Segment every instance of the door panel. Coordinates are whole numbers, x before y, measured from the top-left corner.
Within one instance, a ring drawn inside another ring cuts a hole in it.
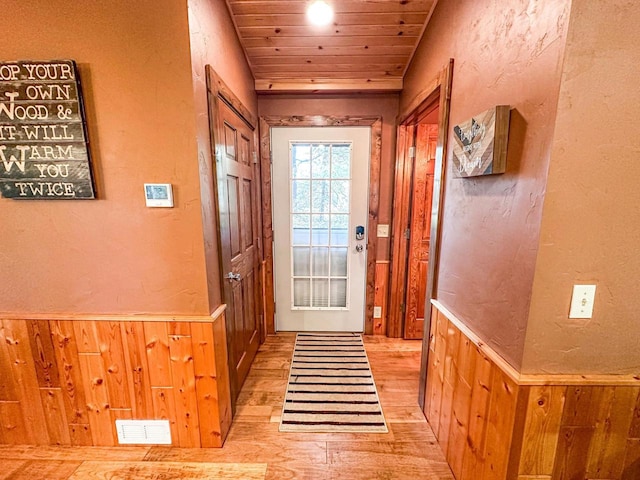
[[[390,281],[389,288],[389,298],[387,335],[394,338],[403,336],[406,314],[406,287],[408,259],[408,242],[405,230],[410,226],[409,207],[411,200],[411,178],[413,165],[411,152],[414,145],[415,131],[415,125],[408,125],[398,127],[397,146],[397,154],[395,168],[393,203],[393,220],[391,240],[392,244]]]
[[[408,258],[408,269],[406,295],[406,310],[404,334],[405,339],[420,339],[423,335],[426,291],[428,270],[431,223],[431,211],[433,191],[433,177],[435,161],[435,150],[438,130],[436,125],[421,124],[417,126],[415,143],[416,149],[415,161],[413,171],[413,179],[410,224],[410,234]]]
[[[251,161],[255,152],[254,132],[227,102],[211,95],[210,99],[213,103],[212,113],[217,125],[214,138],[222,141],[217,149],[216,164],[216,173],[219,189],[218,193],[221,251],[224,297],[227,304],[227,334],[232,402],[235,409],[235,402],[259,346],[260,313],[261,301],[256,292],[261,289],[260,258],[257,239],[253,237],[258,232],[261,207],[259,203],[259,166]],[[232,278],[226,278],[230,273]]]
[[[356,238],[356,225],[367,226],[370,127],[272,127],[274,228],[274,257],[276,309],[276,329],[283,331],[363,331],[366,265],[366,232],[362,232],[361,238]]]
[[[238,178],[234,177],[228,176],[227,180],[228,196],[228,205],[230,228],[229,226],[231,247],[231,255],[234,257],[241,253],[239,234],[240,230],[239,225]]]

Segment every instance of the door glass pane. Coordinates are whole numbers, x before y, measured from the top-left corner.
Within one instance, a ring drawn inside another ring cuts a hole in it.
[[[292,245],[310,245],[310,215],[298,214],[292,214]]]
[[[310,248],[306,247],[294,247],[293,250],[293,254],[292,258],[293,262],[293,272],[294,276],[310,276]]]
[[[312,215],[312,245],[328,245],[329,241],[329,215]]]
[[[331,248],[331,261],[330,265],[332,277],[347,277],[347,248]]]
[[[290,210],[292,230],[292,247],[293,308],[347,308],[349,223],[351,184],[351,143],[296,143],[291,144],[291,201]]]
[[[307,307],[311,306],[310,283],[310,279],[304,279],[294,278],[293,289],[294,305],[303,307]]]
[[[346,179],[350,178],[350,174],[351,146],[348,144],[334,144],[332,147],[331,179]]]
[[[292,214],[292,225],[294,229],[301,229],[310,230],[311,215],[306,214]]]
[[[312,281],[313,286],[312,305],[314,307],[329,307],[329,279],[320,279],[314,278]]]
[[[312,178],[317,179],[330,178],[330,145],[322,144],[315,144],[311,146],[312,158]]]
[[[331,279],[330,296],[330,307],[346,307],[347,280],[346,279]]]
[[[312,272],[313,276],[329,276],[329,247],[314,247],[313,249]]]
[[[311,184],[309,180],[294,180],[291,182],[292,202],[292,213],[310,213],[310,188]]]
[[[291,178],[310,178],[310,171],[311,145],[307,144],[292,144],[292,159]]]
[[[331,213],[349,213],[349,180],[336,180],[331,182]]]
[[[348,245],[348,229],[349,215],[336,214],[331,216],[331,245],[338,245],[343,246]]]
[[[312,205],[313,213],[330,213],[330,187],[332,182],[329,180],[316,180],[312,182]]]

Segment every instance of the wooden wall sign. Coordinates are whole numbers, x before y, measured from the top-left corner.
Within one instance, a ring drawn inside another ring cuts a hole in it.
[[[510,107],[506,105],[501,105],[488,110],[454,127],[453,162],[454,175],[458,177],[470,177],[504,173],[506,168],[506,159],[510,113]]]
[[[4,198],[25,199],[91,199],[95,198],[80,85],[75,62],[70,60],[55,61],[24,61],[0,63],[0,192]]]

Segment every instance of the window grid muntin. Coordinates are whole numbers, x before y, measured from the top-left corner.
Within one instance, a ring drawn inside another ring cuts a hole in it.
[[[291,191],[289,196],[291,235],[290,255],[291,259],[291,309],[296,310],[348,310],[349,306],[348,290],[349,286],[349,224],[351,213],[352,173],[352,142],[345,141],[335,142],[310,142],[297,141],[290,142],[289,181]],[[347,209],[339,209],[339,213],[332,213],[334,201],[332,189],[333,182],[347,182]],[[328,182],[328,191],[324,198],[328,211],[314,213],[313,182]],[[294,275],[294,249],[309,248],[309,264],[307,268],[311,275]],[[313,148],[328,148],[328,174],[323,176],[314,174]],[[313,268],[314,256],[314,247],[326,247],[328,251],[327,263],[328,275],[315,275]],[[328,216],[329,221],[326,236],[326,243],[314,243],[314,224],[323,216]],[[308,210],[296,209],[297,200],[293,182],[309,182],[307,197],[302,204],[308,206]],[[315,279],[321,283],[325,281],[328,294],[326,300],[327,306],[314,306]],[[346,217],[342,243],[332,243],[333,221],[335,215],[341,217],[343,225]],[[345,275],[333,275],[332,255],[337,255],[337,250],[346,257]],[[308,284],[308,305],[295,305],[295,287],[304,282]],[[303,147],[308,150],[308,173],[301,174],[296,163],[296,151]],[[344,284],[344,306],[331,306],[335,304],[332,292],[338,283]],[[334,148],[348,148],[346,159],[348,163],[347,168],[334,162]],[[309,218],[301,223],[310,225],[308,234],[298,235],[296,241],[295,223],[295,215],[300,220],[305,215]],[[333,177],[335,171],[347,172],[348,176],[341,175]],[[300,243],[301,237],[306,237],[309,243],[305,244]]]

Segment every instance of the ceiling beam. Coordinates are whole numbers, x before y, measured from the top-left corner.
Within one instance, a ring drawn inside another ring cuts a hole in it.
[[[369,93],[380,92],[398,92],[402,90],[403,86],[403,80],[400,76],[382,79],[323,79],[319,78],[299,79],[281,79],[277,78],[267,79],[256,79],[255,84],[255,90],[259,93],[289,93],[294,92],[317,93],[365,92]]]

